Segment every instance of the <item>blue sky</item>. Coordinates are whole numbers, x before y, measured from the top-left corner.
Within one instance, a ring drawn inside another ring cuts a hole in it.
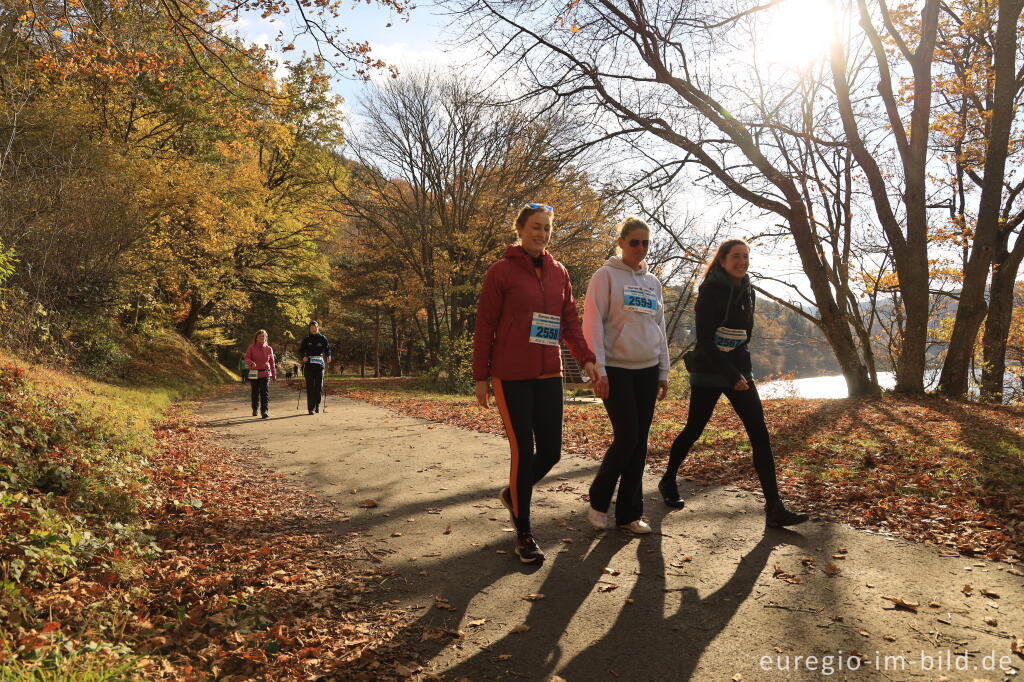
[[[400,67],[428,62],[445,63],[450,49],[445,43],[457,37],[457,31],[451,29],[449,18],[440,16],[440,12],[430,1],[420,3],[409,14],[407,20],[376,4],[353,4],[341,11],[345,36],[354,41],[368,41],[377,57]],[[285,56],[275,49],[274,39],[292,15],[266,21],[257,15],[249,15],[228,26],[250,42],[270,45],[273,54],[279,57]],[[346,100],[346,109],[352,110],[357,106],[360,94],[368,85],[357,79],[335,78],[334,90]],[[292,59],[297,58],[303,48],[311,52],[311,45],[298,42],[296,51],[286,55]]]

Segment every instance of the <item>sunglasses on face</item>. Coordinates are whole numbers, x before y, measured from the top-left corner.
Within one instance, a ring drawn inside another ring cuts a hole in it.
[[[629,246],[635,248],[641,245],[645,248],[649,248],[650,240],[648,239],[643,240],[637,239],[628,239]]]
[[[538,209],[543,210],[547,212],[553,212],[553,208],[549,205],[536,203],[524,203],[524,208],[534,209]]]

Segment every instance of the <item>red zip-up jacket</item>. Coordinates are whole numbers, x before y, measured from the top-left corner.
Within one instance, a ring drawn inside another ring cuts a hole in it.
[[[584,337],[568,274],[565,268],[546,251],[542,253],[541,279],[537,277],[532,258],[521,246],[513,244],[507,248],[503,258],[488,269],[481,291],[477,309],[473,357],[473,379],[478,382],[492,376],[505,380],[520,380],[559,374],[562,370],[560,347],[529,342],[534,312],[559,316],[561,337],[581,366],[596,359]]]

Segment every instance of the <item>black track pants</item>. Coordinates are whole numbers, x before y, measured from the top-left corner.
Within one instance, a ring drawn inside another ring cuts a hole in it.
[[[563,398],[562,377],[509,381],[492,378],[494,393],[510,444],[511,461],[509,486],[516,528],[520,533],[531,531],[530,508],[533,487],[543,478],[560,459],[562,434]]]
[[[659,369],[657,365],[649,368],[635,370],[606,366],[610,394],[604,404],[613,428],[614,438],[590,487],[590,506],[598,511],[607,513],[617,482],[618,488],[615,511],[616,524],[625,525],[643,516],[642,477],[646,462],[648,436],[655,409],[658,387]]]
[[[316,364],[306,363],[304,366],[304,372],[307,395],[307,409],[311,411],[319,408],[321,400],[321,394],[323,383],[324,368]]]
[[[253,412],[259,409],[261,414],[268,414],[269,408],[269,386],[270,376],[249,380],[251,387],[251,404]]]

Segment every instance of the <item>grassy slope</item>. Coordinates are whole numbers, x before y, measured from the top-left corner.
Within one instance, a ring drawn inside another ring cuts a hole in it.
[[[95,646],[110,638],[131,608],[118,593],[71,595],[72,604],[88,604],[88,608],[55,610],[45,597],[83,579],[95,579],[97,585],[139,571],[139,562],[157,553],[141,513],[155,498],[145,466],[154,450],[153,427],[172,403],[235,377],[228,370],[202,356],[182,338],[169,334],[127,348],[133,359],[121,367],[121,375],[106,383],[36,365],[0,353],[0,680],[48,679],[46,670],[59,670],[54,678],[66,679],[73,669],[77,679],[105,679],[95,671],[108,664],[78,647],[73,653],[55,644],[71,631],[92,633],[85,638]],[[103,674],[117,677],[116,667]]]

